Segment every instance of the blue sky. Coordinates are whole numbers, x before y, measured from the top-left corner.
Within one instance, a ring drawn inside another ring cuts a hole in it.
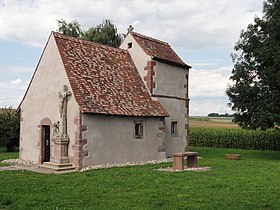
[[[77,0],[62,1],[48,0],[0,0],[0,107],[10,106],[17,107],[26,89],[40,57],[43,48],[51,31],[57,31],[57,20],[62,18],[67,21],[76,20],[81,24],[82,28],[86,29],[91,26],[101,23],[103,19],[110,19],[117,25],[119,33],[126,33],[127,26],[132,24],[137,32],[167,41],[185,62],[192,66],[190,74],[190,115],[206,115],[210,112],[231,112],[227,106],[228,100],[225,95],[225,91],[233,64],[229,54],[233,52],[233,47],[239,36],[241,30],[246,28],[248,24],[252,22],[255,16],[261,16],[262,2],[258,0],[176,0],[172,1],[164,0]]]

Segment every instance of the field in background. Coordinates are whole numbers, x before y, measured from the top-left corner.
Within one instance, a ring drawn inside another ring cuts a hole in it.
[[[212,128],[238,128],[238,125],[233,123],[233,121],[232,123],[233,117],[211,117],[195,116],[191,116],[189,119],[189,123],[191,128],[203,127]]]
[[[191,146],[205,147],[228,148],[232,148],[262,150],[275,150],[280,151],[280,132],[273,129],[269,129],[265,131],[257,130],[250,130],[240,129],[237,124],[232,123],[232,117],[190,117],[190,133],[189,142]]]

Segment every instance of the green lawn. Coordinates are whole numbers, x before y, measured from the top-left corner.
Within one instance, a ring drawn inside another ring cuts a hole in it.
[[[5,153],[6,149],[2,147],[0,147],[0,167],[3,166],[9,165],[7,164],[1,163],[2,160],[11,159],[19,158],[18,157],[18,152],[6,152]]]
[[[153,169],[170,165],[170,163],[164,164],[105,169],[76,173],[53,175],[40,174],[24,171],[0,171],[0,209],[280,209],[280,183],[279,179],[280,169],[280,152],[224,149],[204,148],[191,148],[200,153],[199,166],[211,166],[211,171],[197,172],[179,172],[175,173],[154,171]],[[239,161],[231,161],[223,159],[224,153],[241,153],[243,159]]]

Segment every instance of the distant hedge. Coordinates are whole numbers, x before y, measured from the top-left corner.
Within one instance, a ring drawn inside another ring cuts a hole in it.
[[[240,129],[234,128],[191,128],[190,133],[190,145],[193,146],[209,147],[226,148],[246,149],[265,150],[280,150],[280,131],[278,130],[272,129],[264,131],[256,130],[258,131]]]

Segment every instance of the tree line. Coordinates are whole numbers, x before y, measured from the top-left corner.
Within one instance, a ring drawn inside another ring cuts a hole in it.
[[[226,113],[224,114],[214,113],[210,113],[206,116],[209,117],[233,117],[236,115],[234,114],[230,114]]]

